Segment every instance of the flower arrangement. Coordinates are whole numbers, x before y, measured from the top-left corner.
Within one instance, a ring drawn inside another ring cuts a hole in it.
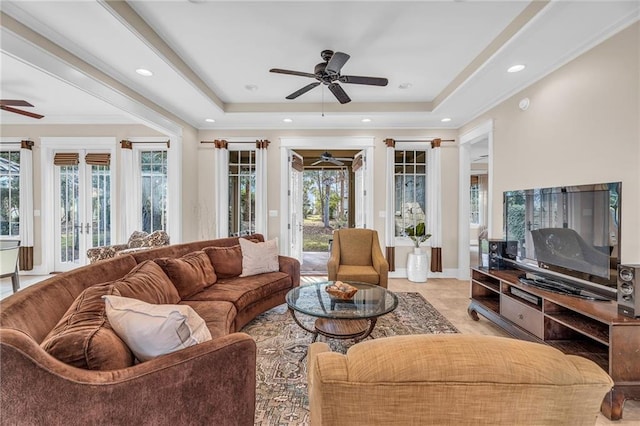
[[[431,237],[432,234],[426,233],[425,222],[420,222],[415,225],[405,228],[405,234],[411,238],[415,244],[415,247],[418,248],[421,243],[427,240]]]

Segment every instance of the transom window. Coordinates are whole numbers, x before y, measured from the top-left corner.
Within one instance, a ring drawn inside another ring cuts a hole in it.
[[[395,236],[407,236],[407,228],[415,226],[422,222],[426,224],[426,213],[427,193],[426,189],[427,177],[427,150],[395,150],[394,169],[395,191]]]

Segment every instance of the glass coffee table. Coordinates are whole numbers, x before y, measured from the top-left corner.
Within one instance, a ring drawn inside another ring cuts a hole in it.
[[[393,293],[380,286],[364,283],[344,281],[358,289],[353,298],[345,300],[333,297],[325,290],[327,286],[332,285],[332,280],[294,288],[287,293],[286,300],[290,312],[297,325],[313,335],[312,343],[317,339],[318,334],[331,338],[342,339],[353,339],[358,342],[370,336],[377,322],[377,318],[392,311],[397,307],[398,301],[397,296]],[[316,318],[313,330],[302,323],[297,316],[298,312]]]

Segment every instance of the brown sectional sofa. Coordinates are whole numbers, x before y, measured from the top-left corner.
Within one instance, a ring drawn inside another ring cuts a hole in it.
[[[116,257],[60,274],[17,293],[0,302],[0,424],[9,425],[137,424],[142,425],[187,424],[252,425],[254,421],[255,399],[256,344],[249,336],[238,331],[257,315],[284,302],[284,296],[292,288],[299,285],[300,267],[297,260],[279,255],[279,271],[244,277],[237,276],[238,256],[238,238],[225,238],[163,247]],[[68,310],[86,289],[97,284],[111,282],[120,283],[105,286],[136,294],[136,280],[126,278],[139,269],[157,264],[160,258],[177,258],[205,249],[217,274],[217,281],[192,295],[180,298],[174,289],[171,295],[158,294],[157,288],[147,289],[145,297],[167,299],[178,297],[179,303],[190,306],[204,319],[213,339],[191,347],[123,368],[99,371],[75,367],[59,360],[45,351],[41,345],[64,316],[69,317]],[[263,235],[256,234],[247,238],[264,242]]]

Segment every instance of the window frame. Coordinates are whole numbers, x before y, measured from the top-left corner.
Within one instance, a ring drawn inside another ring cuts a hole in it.
[[[393,194],[395,194],[396,168],[396,152],[401,151],[407,151],[424,152],[425,158],[424,164],[425,168],[424,174],[425,178],[424,185],[424,193],[425,205],[423,211],[425,218],[425,224],[427,231],[429,228],[429,218],[427,210],[429,198],[429,158],[431,147],[430,143],[420,142],[397,142],[393,150],[393,164],[388,164],[387,177],[388,181]],[[416,246],[411,237],[396,235],[396,214],[395,197],[393,197],[390,203],[387,204],[387,217],[390,218],[390,226],[387,228],[393,230],[392,236],[393,246],[399,247],[408,246]],[[423,245],[430,245],[428,239]],[[416,172],[411,175],[416,175]]]
[[[21,191],[23,186],[20,177],[20,171],[21,163],[20,165],[21,147],[20,142],[5,142],[3,141],[0,145],[0,152],[4,152],[17,153],[19,163],[17,175],[18,179],[18,190]],[[7,235],[0,234],[0,240],[21,240],[22,218],[19,212],[18,225],[19,230],[18,234],[14,235],[11,234],[11,221],[9,221],[9,228],[10,233]],[[20,213],[20,194],[18,200],[18,210]],[[9,175],[13,178],[13,173]]]

